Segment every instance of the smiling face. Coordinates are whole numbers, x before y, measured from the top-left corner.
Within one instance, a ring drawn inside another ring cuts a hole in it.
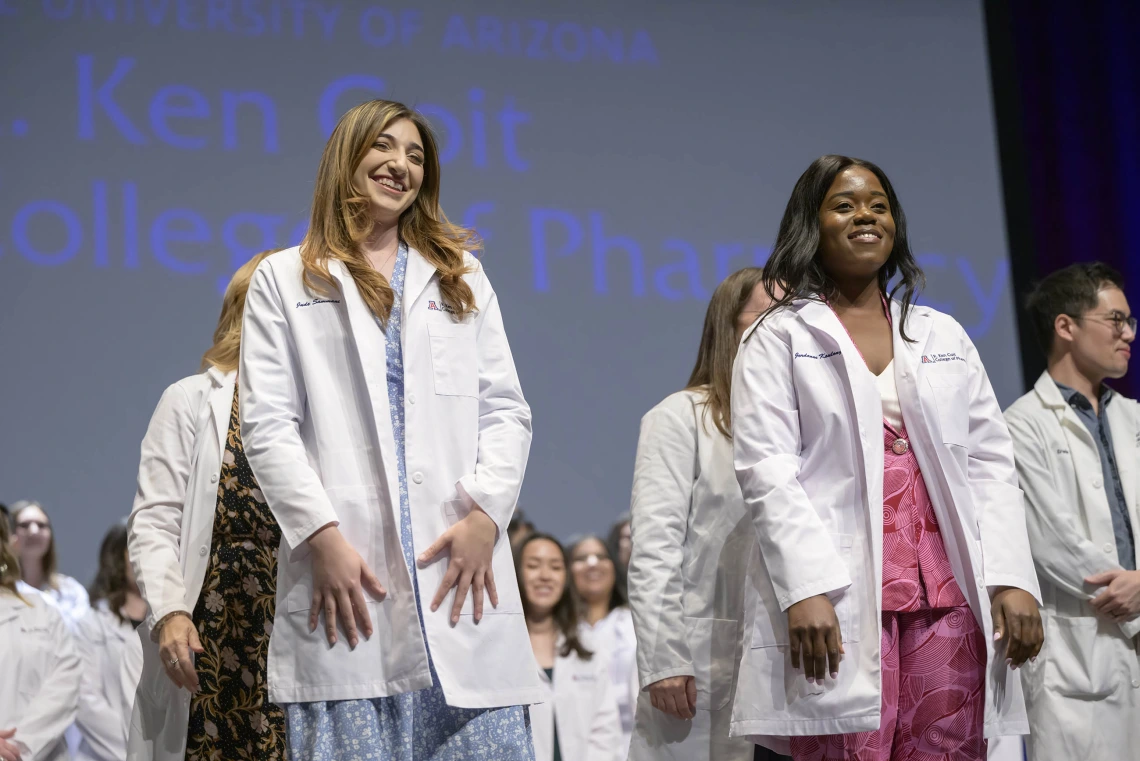
[[[372,215],[377,222],[384,225],[393,225],[416,199],[424,180],[425,151],[423,147],[423,138],[415,124],[409,119],[396,119],[386,126],[355,170],[352,183],[357,192],[369,198]]]
[[[830,279],[838,283],[875,276],[888,260],[893,249],[896,226],[885,190],[874,173],[864,167],[852,166],[839,173],[828,190],[819,211],[819,248],[820,264]]]
[[[602,542],[595,538],[587,538],[578,543],[571,552],[571,561],[574,585],[582,600],[588,603],[609,600],[616,582],[615,566]]]
[[[535,539],[525,544],[520,561],[522,586],[531,614],[540,617],[549,615],[562,598],[566,583],[566,569],[562,550],[557,544],[546,539]]]

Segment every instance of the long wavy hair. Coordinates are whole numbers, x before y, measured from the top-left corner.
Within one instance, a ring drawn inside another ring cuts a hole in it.
[[[0,587],[18,598],[27,602],[18,591],[17,582],[22,578],[20,568],[19,560],[10,546],[10,524],[6,518],[0,518]]]
[[[60,587],[58,572],[58,563],[54,529],[49,515],[40,503],[29,500],[22,500],[15,503],[10,507],[12,527],[18,526],[20,514],[24,511],[31,508],[37,508],[45,515],[51,535],[48,548],[41,560],[41,572],[46,583],[57,591]]]
[[[128,619],[120,612],[127,598],[130,585],[127,572],[127,560],[126,556],[128,531],[125,522],[120,522],[111,527],[105,535],[100,548],[99,557],[99,567],[94,581],[89,589],[89,596],[92,604],[105,599],[110,610],[118,617],[121,622],[126,623]]]
[[[925,277],[914,258],[909,244],[905,214],[890,180],[881,168],[869,161],[838,155],[824,155],[813,162],[797,181],[783,216],[773,251],[764,269],[763,284],[772,304],[765,316],[802,298],[834,300],[838,291],[823,269],[819,258],[820,236],[820,210],[830,187],[841,172],[852,167],[860,167],[873,173],[882,185],[896,226],[893,250],[878,274],[880,291],[887,297],[901,302],[900,333],[904,340],[913,341],[906,334],[907,317],[925,283]],[[897,274],[899,280],[891,285]]]
[[[579,620],[575,598],[571,585],[570,561],[563,546],[555,537],[542,533],[534,533],[527,537],[519,546],[514,555],[515,568],[524,614],[528,617],[532,615],[532,610],[523,579],[523,557],[527,546],[536,541],[547,541],[556,545],[564,558],[565,568],[565,578],[561,596],[553,608],[552,615],[556,628],[563,638],[564,643],[560,651],[560,656],[565,657],[574,651],[582,660],[589,660],[594,654],[584,646],[579,638],[578,627]]]
[[[423,181],[415,200],[398,221],[398,237],[430,262],[438,273],[441,298],[454,312],[455,319],[461,319],[476,309],[472,289],[462,277],[470,271],[463,252],[479,250],[480,244],[475,232],[449,222],[440,207],[440,166],[436,137],[425,118],[402,103],[376,99],[351,108],[337,123],[324,149],[317,174],[309,228],[300,248],[304,286],[312,292],[326,294],[337,290],[327,265],[330,259],[341,261],[349,272],[369,309],[386,325],[395,296],[387,279],[369,264],[360,248],[377,224],[371,214],[369,197],[353,184],[353,174],[383,131],[394,121],[407,118],[418,128],[424,147]]]
[[[236,370],[239,363],[241,335],[244,308],[251,279],[258,266],[265,258],[279,250],[273,249],[256,254],[235,272],[224,294],[221,312],[213,337],[213,344],[202,357],[201,366],[202,371],[212,366],[224,373]]]
[[[710,414],[717,429],[727,438],[731,438],[730,401],[732,370],[737,351],[736,321],[756,286],[763,282],[765,270],[755,267],[747,267],[731,274],[714,290],[707,309],[696,362],[685,389],[701,391],[705,396],[705,411]]]

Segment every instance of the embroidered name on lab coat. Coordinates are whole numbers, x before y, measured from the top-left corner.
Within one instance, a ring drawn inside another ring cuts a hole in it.
[[[338,304],[342,302],[337,299],[323,299],[317,298],[309,301],[297,302],[295,308],[301,308],[319,304],[330,303]]]
[[[941,353],[926,355],[922,355],[921,360],[922,364],[930,364],[954,361],[959,361],[965,363],[965,359],[953,352]]]
[[[797,359],[803,358],[816,359],[826,359],[843,353],[839,350],[837,350],[832,352],[816,354],[812,354],[796,352],[794,356]]]

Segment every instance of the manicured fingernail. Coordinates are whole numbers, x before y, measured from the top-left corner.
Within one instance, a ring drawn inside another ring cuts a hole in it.
[[[1006,661],[1007,666],[1011,666],[1012,664],[1012,660],[1011,658],[1007,658]]]
[[[358,641],[356,638],[351,638],[349,642],[350,646],[350,648],[354,649],[357,645]]]
[[[808,677],[807,675],[807,680],[809,684],[815,684],[815,680],[814,677],[809,675]]]
[[[833,671],[831,672],[831,676],[833,679],[837,679],[838,675],[838,673],[837,671]]]
[[[994,641],[999,641],[1001,638],[1001,633],[997,631],[995,631],[993,637]]]
[[[459,620],[459,616],[457,615],[453,615],[451,619],[451,620],[453,624],[457,624]]]
[[[1037,659],[1037,656],[1034,656],[1030,658],[1031,663],[1032,662],[1035,663]]]

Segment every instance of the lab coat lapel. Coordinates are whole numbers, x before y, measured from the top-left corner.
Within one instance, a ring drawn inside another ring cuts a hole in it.
[[[802,301],[797,314],[819,339],[823,349],[830,351],[838,349],[841,353],[841,380],[846,383],[848,399],[856,413],[863,457],[862,465],[868,477],[864,481],[866,505],[873,505],[882,489],[883,453],[881,444],[882,412],[881,398],[871,373],[845,327],[831,308],[820,301]],[[870,520],[875,558],[881,558],[882,536],[882,520]],[[876,573],[881,573],[880,564],[876,559]]]
[[[207,372],[214,386],[207,397],[211,408],[211,415],[218,444],[218,453],[225,453],[234,389],[228,382],[225,374],[212,366]]]
[[[409,315],[412,307],[427,287],[436,272],[435,267],[422,256],[416,249],[409,247],[405,274],[403,296],[403,303],[404,325],[407,325]]]
[[[1106,407],[1113,443],[1115,458],[1125,497],[1125,502],[1134,532],[1140,523],[1140,506],[1137,499],[1137,469],[1140,458],[1140,450],[1138,438],[1137,422],[1134,418],[1135,407],[1130,405],[1127,399],[1120,397],[1110,401]],[[1138,551],[1136,561],[1140,568],[1140,551]],[[1105,484],[1105,488],[1111,488],[1111,484]]]

